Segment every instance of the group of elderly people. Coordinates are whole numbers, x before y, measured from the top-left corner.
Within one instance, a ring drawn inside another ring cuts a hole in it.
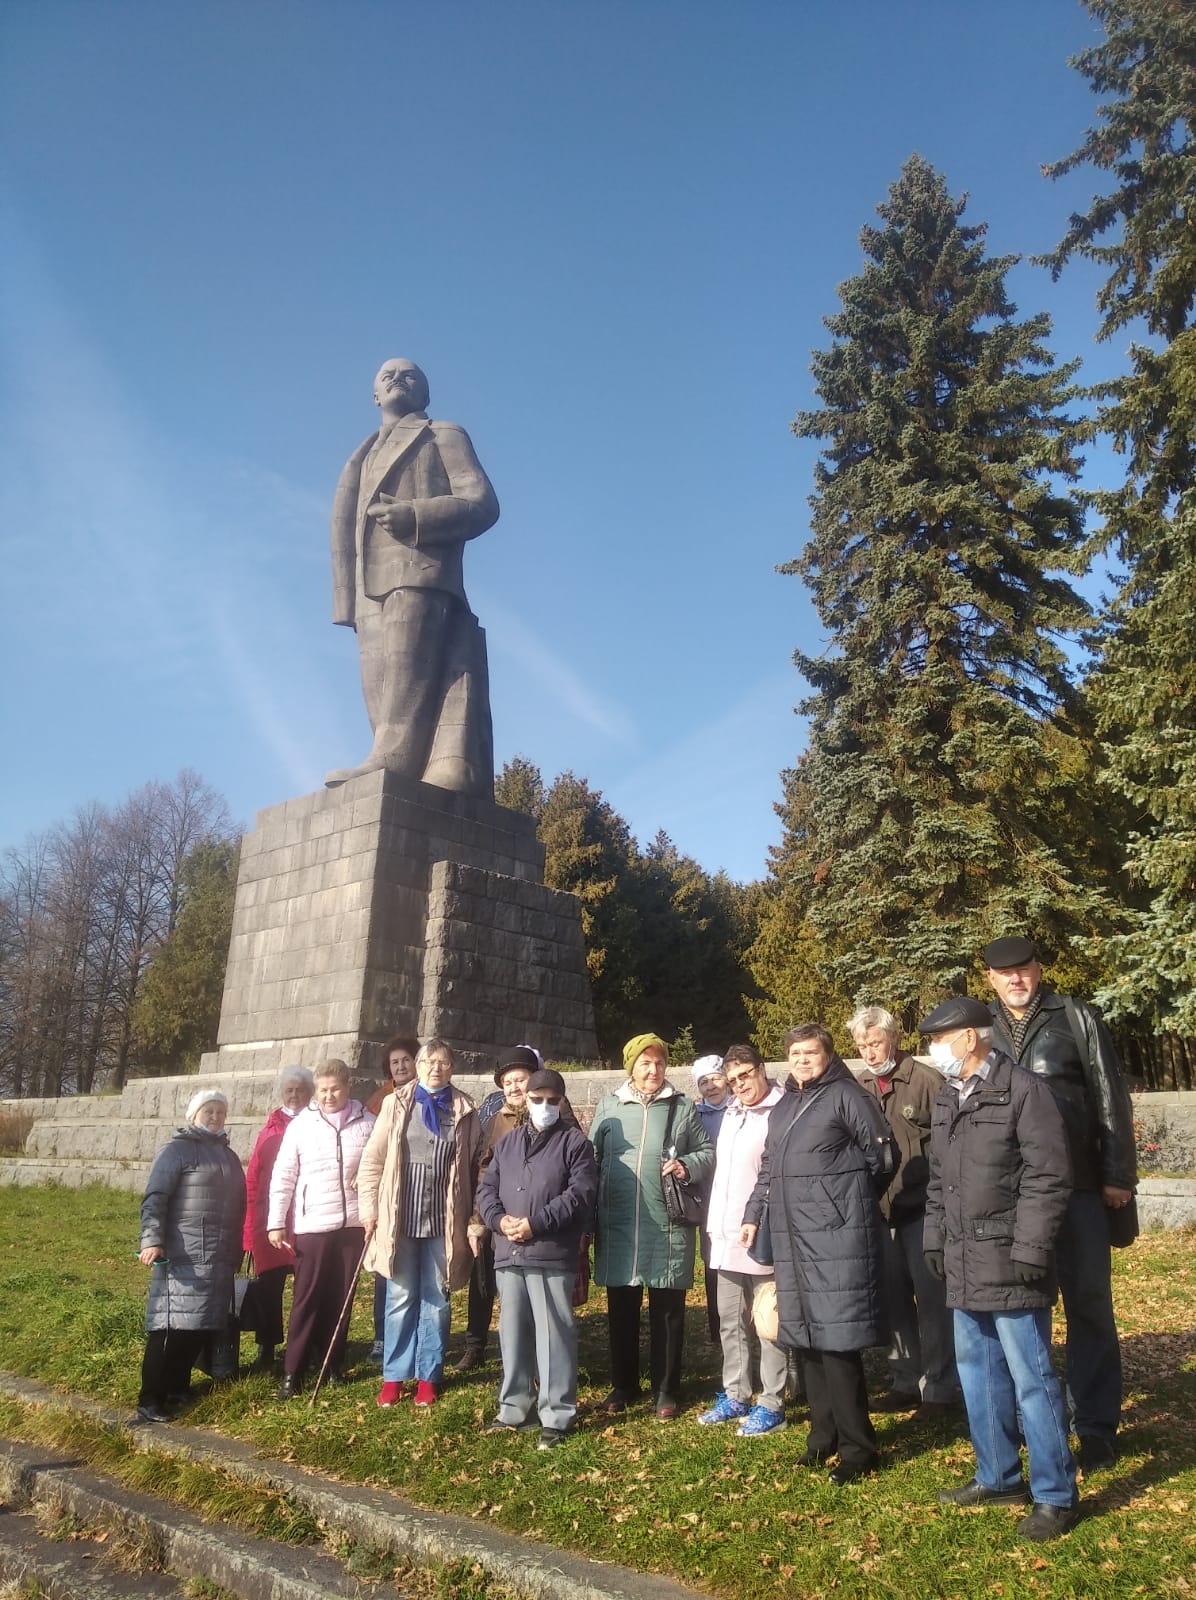
[[[847,1022],[863,1063],[858,1078],[836,1053],[831,1033],[814,1022],[791,1029],[783,1041],[789,1077],[777,1083],[750,1044],[694,1062],[694,1100],[668,1080],[668,1047],[656,1034],[637,1035],[623,1050],[627,1080],[598,1103],[587,1137],[570,1108],[563,1079],[527,1044],[500,1055],[495,1091],[479,1108],[453,1084],[454,1054],[442,1039],[390,1041],[388,1090],[366,1106],[352,1098],[345,1063],[286,1069],[248,1165],[247,1188],[223,1130],[228,1105],[219,1090],[199,1090],[188,1108],[188,1121],[156,1158],[144,1198],[141,1260],[153,1267],[139,1417],[159,1421],[186,1392],[203,1338],[226,1319],[242,1247],[253,1255],[252,1314],[262,1371],[282,1341],[282,1289],[291,1269],[295,1284],[280,1400],[296,1395],[314,1369],[340,1380],[353,1289],[363,1264],[379,1275],[382,1382],[377,1405],[433,1405],[442,1386],[452,1291],[470,1285],[463,1372],[483,1360],[496,1290],[502,1370],[492,1433],[538,1429],[541,1450],[562,1444],[576,1424],[578,1359],[574,1307],[587,1291],[591,1234],[594,1280],[606,1290],[611,1388],[598,1409],[615,1416],[641,1393],[640,1318],[648,1292],[648,1383],[656,1417],[667,1422],[680,1410],[685,1310],[700,1232],[710,1333],[722,1346],[722,1389],[696,1421],[753,1437],[783,1430],[792,1352],[811,1416],[801,1467],[827,1466],[838,1487],[875,1470],[879,1448],[870,1413],[882,1405],[925,1419],[965,1401],[978,1465],[973,1479],[939,1498],[966,1506],[1033,1501],[1019,1531],[1037,1541],[1064,1533],[1079,1513],[1063,1392],[1050,1364],[1050,1308],[1056,1296],[1055,1244],[1073,1193],[1068,1138],[1052,1089],[993,1045],[993,1010],[956,995],[922,1021],[934,1067],[901,1050],[901,1027],[882,1007],[862,1007]],[[861,1352],[888,1346],[890,1393],[870,1404]],[[1020,1473],[1021,1440],[1029,1450],[1029,1495]],[[1025,941],[1003,940],[989,948],[1017,955]]]

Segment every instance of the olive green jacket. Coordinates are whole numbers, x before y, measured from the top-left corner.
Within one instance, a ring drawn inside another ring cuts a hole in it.
[[[668,1221],[660,1176],[665,1129],[670,1103],[677,1103],[670,1138],[693,1183],[708,1186],[715,1155],[695,1105],[667,1081],[655,1100],[645,1107],[628,1082],[599,1102],[590,1130],[599,1169],[594,1276],[598,1285],[689,1289],[693,1278],[696,1229]]]

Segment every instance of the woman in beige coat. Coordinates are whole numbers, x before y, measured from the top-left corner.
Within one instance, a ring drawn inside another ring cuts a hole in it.
[[[423,1045],[416,1059],[417,1079],[386,1098],[357,1173],[359,1211],[369,1245],[366,1264],[387,1278],[382,1387],[376,1403],[386,1407],[404,1398],[407,1385],[415,1381],[415,1404],[430,1405],[437,1399],[450,1323],[449,1293],[466,1285],[474,1261],[467,1239],[484,1136],[474,1102],[450,1084],[455,1061],[447,1043],[434,1038]]]

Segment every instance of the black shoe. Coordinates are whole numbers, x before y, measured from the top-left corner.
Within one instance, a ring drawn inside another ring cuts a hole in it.
[[[629,1402],[629,1397],[625,1391],[615,1387],[601,1403],[598,1409],[609,1415],[619,1414],[626,1410]]]
[[[483,1429],[483,1433],[490,1435],[514,1432],[524,1432],[533,1431],[539,1427],[538,1420],[530,1416],[517,1423],[509,1423],[496,1417]]]
[[[906,1393],[890,1390],[883,1394],[869,1399],[868,1409],[872,1412],[880,1413],[912,1411],[919,1406],[921,1397],[917,1391]]]
[[[484,1347],[467,1345],[453,1369],[457,1374],[463,1374],[473,1370],[483,1364],[485,1354]]]
[[[811,1468],[825,1465],[833,1456],[834,1452],[808,1448],[802,1455],[797,1458],[795,1465],[802,1467]]]
[[[546,1451],[551,1450],[564,1443],[568,1437],[568,1431],[544,1426],[541,1431],[537,1446],[538,1451]]]
[[[143,1405],[139,1404],[136,1409],[136,1417],[137,1421],[148,1424],[165,1423],[171,1420],[169,1413],[157,1404],[151,1404]]]
[[[273,1372],[274,1366],[274,1345],[259,1345],[256,1358],[250,1367],[250,1373],[256,1374]]]
[[[1018,1523],[1017,1532],[1020,1538],[1035,1542],[1044,1542],[1058,1537],[1069,1531],[1081,1517],[1081,1510],[1078,1504],[1063,1507],[1035,1502],[1029,1514]]]
[[[1100,1436],[1080,1435],[1078,1439],[1079,1446],[1078,1453],[1080,1467],[1087,1473],[1114,1465],[1117,1458],[1115,1443]]]
[[[842,1487],[862,1477],[872,1474],[876,1468],[876,1457],[856,1465],[841,1463],[830,1471],[828,1475],[829,1482],[837,1487]]]
[[[277,1392],[277,1400],[282,1401],[288,1401],[301,1392],[303,1384],[302,1374],[296,1373],[286,1373]]]
[[[948,1401],[937,1402],[933,1401],[922,1401],[914,1411],[909,1420],[916,1425],[936,1424],[959,1421],[960,1409],[956,1403]]]
[[[940,1490],[937,1496],[939,1503],[961,1506],[1026,1504],[1030,1498],[1025,1484],[1009,1489],[991,1488],[983,1485],[974,1478],[966,1484],[956,1488]]]

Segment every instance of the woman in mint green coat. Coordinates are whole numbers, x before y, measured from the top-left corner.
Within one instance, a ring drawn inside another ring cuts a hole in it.
[[[629,1041],[622,1054],[629,1081],[599,1102],[590,1130],[599,1169],[594,1281],[607,1287],[612,1389],[602,1408],[609,1413],[621,1412],[640,1389],[639,1328],[644,1288],[649,1292],[650,1380],[658,1418],[666,1420],[677,1416],[683,1342],[685,1295],[694,1277],[695,1227],[671,1223],[666,1212],[661,1180],[667,1171],[700,1186],[709,1181],[715,1154],[694,1104],[666,1080],[667,1045],[655,1034],[641,1034]]]

